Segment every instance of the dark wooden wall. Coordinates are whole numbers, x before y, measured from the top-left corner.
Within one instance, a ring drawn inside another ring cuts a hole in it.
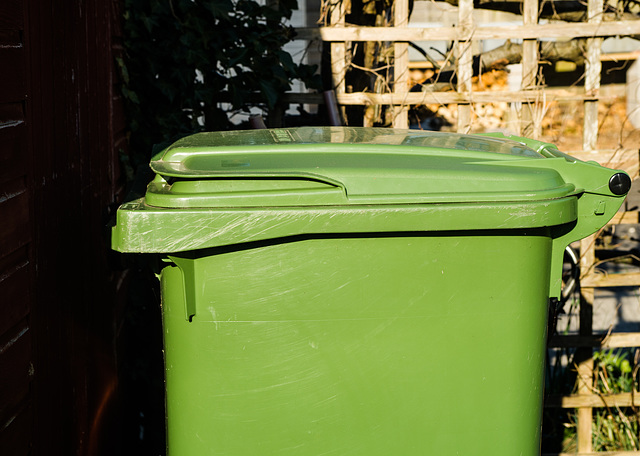
[[[116,56],[121,52],[121,0],[1,0],[0,5],[0,455],[66,455],[121,454],[118,424],[119,398],[116,346],[123,313],[125,274],[111,266],[107,222],[124,190],[118,155],[126,149],[124,116],[117,90]]]
[[[25,454],[29,451],[33,406],[31,390],[31,380],[33,376],[33,342],[31,316],[33,298],[31,286],[34,274],[32,250],[32,216],[30,207],[28,137],[24,102],[27,94],[27,85],[25,80],[27,75],[23,28],[24,21],[22,4],[15,1],[9,1],[0,6],[0,431],[0,452],[4,454]]]

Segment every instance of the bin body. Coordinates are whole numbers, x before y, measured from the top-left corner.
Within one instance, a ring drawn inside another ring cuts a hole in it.
[[[613,172],[587,164],[517,152],[505,158],[516,176],[490,165],[506,187],[501,198],[490,192],[466,193],[453,201],[448,193],[419,197],[400,184],[393,195],[357,197],[363,187],[371,194],[372,181],[394,173],[393,169],[368,170],[374,176],[350,187],[341,173],[309,182],[305,173],[241,170],[234,175],[188,171],[185,191],[170,178],[151,185],[146,199],[123,208],[116,249],[134,251],[123,239],[136,239],[138,250],[166,253],[167,265],[161,273],[166,375],[169,454],[254,455],[401,455],[448,454],[534,455],[539,453],[548,299],[558,291],[555,269],[566,244],[605,224],[623,200],[600,187],[590,192],[566,181],[576,173],[545,168],[551,160],[587,167],[583,188],[599,173],[607,173],[604,188]],[[192,146],[191,153],[205,154],[207,166],[247,167],[257,162],[237,152],[212,154]],[[430,155],[422,168],[452,174],[460,171],[454,163],[452,171]],[[463,177],[490,181],[483,167]],[[478,161],[477,149],[465,152],[465,163]],[[357,204],[334,202],[345,195]],[[529,178],[530,191],[518,187]],[[458,153],[440,149],[439,157]],[[402,172],[413,174],[416,163]],[[148,202],[177,207],[160,208]]]
[[[472,235],[459,232],[442,236],[424,235],[308,239],[215,252],[193,259],[195,277],[200,286],[196,314],[191,322],[186,321],[182,272],[176,266],[162,271],[163,306],[166,348],[169,447],[174,454],[253,454],[312,455],[537,454],[539,447],[548,280],[551,241],[542,233],[511,233]]]

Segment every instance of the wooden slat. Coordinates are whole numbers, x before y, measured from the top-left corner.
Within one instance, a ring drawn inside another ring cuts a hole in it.
[[[576,425],[577,433],[577,441],[578,451],[583,452],[588,452],[592,451],[592,432],[593,410],[590,406],[581,406],[577,412],[577,421]],[[588,394],[591,390],[591,386],[593,374],[593,358],[586,353],[584,358],[576,358],[579,360],[577,368],[578,376],[578,393],[583,395]],[[588,350],[583,348],[578,350]]]
[[[17,29],[4,29],[0,28],[0,47],[5,48],[21,48],[23,45],[23,41],[21,31]]]
[[[360,27],[356,26],[340,27],[308,27],[296,28],[296,33],[295,39],[310,40],[318,39],[329,42],[354,41],[438,41],[512,39],[516,36],[520,39],[597,37],[610,37],[640,34],[640,21],[633,20],[629,21],[615,21],[598,24],[574,23],[556,23],[522,26],[502,26],[478,27],[465,34],[457,27],[430,27],[426,28],[412,27]]]
[[[22,30],[24,27],[23,4],[23,0],[2,0],[2,6],[0,9],[0,29],[17,30]]]
[[[24,119],[23,107],[22,103],[12,103],[10,104],[0,104],[0,183],[17,178],[17,177],[26,175],[27,171],[27,157],[24,151],[26,146],[27,134],[26,126]]]
[[[545,401],[545,406],[549,408],[579,408],[620,407],[640,406],[640,393],[621,393],[612,395],[581,394],[568,396],[558,396],[552,395],[547,397]]]
[[[0,103],[17,102],[23,100],[26,94],[25,75],[25,51],[23,45],[21,34],[19,30],[22,26],[22,7],[21,2],[10,1],[7,5],[3,3],[0,11]],[[2,110],[7,108],[0,107],[0,128],[5,121]],[[21,16],[19,21],[16,16]],[[18,12],[15,8],[20,8]]]
[[[2,71],[0,71],[0,103],[18,102],[23,100],[26,96],[25,59],[25,52],[23,47],[0,47],[0,61],[2,65]]]
[[[16,123],[23,123],[25,118],[23,106],[22,102],[18,102],[14,103],[10,103],[0,104],[0,129],[9,128]]]
[[[578,395],[589,395],[593,390],[593,373],[594,367],[593,352],[592,348],[582,347],[576,350],[574,361],[577,366]],[[585,337],[593,336],[593,307],[595,294],[593,289],[581,287],[580,292],[579,323],[579,335]],[[588,407],[582,407],[578,410],[576,427],[577,435],[577,447],[579,452],[592,452],[592,431],[593,409]],[[580,250],[581,254],[579,263],[580,271],[589,271],[595,261],[595,234],[580,241]]]
[[[535,90],[537,85],[538,61],[538,43],[536,39],[523,39],[522,70],[522,79],[521,88],[525,91]],[[522,123],[520,135],[537,139],[541,132],[541,122],[537,118],[536,111],[539,105],[535,100],[527,103],[523,103],[520,112]],[[524,0],[523,11],[523,20],[524,26],[534,25],[538,23],[538,0]]]
[[[29,210],[29,201],[24,179],[20,178],[0,185],[0,221],[0,257],[1,257],[13,251],[26,244],[30,239]]]
[[[587,96],[596,96],[599,92],[602,67],[600,58],[601,52],[602,38],[598,38],[588,37],[587,44],[585,64],[585,92]],[[598,131],[598,100],[587,100],[584,104],[583,150],[590,151],[597,149]],[[600,24],[602,20],[603,0],[588,0],[588,20],[589,24]]]
[[[458,5],[458,28],[461,32],[461,36],[468,37],[459,41],[457,46],[458,52],[456,65],[457,73],[457,81],[456,90],[460,94],[470,95],[472,91],[473,61],[472,43],[470,39],[470,32],[473,28],[473,0],[459,0]],[[462,133],[468,133],[471,128],[471,107],[468,102],[458,104],[457,132]]]
[[[15,326],[28,315],[30,308],[30,275],[28,253],[27,248],[22,248],[0,259],[0,340],[10,328]]]
[[[598,349],[625,348],[640,347],[640,333],[614,333],[607,335],[593,335],[589,336],[573,335],[556,335],[550,339],[549,346],[558,348],[562,347],[566,348],[571,347],[590,347]]]
[[[630,286],[640,286],[640,273],[620,273],[610,274],[590,273],[581,279],[581,288],[623,287]]]
[[[543,91],[486,91],[482,92],[477,91],[470,94],[453,92],[427,91],[423,92],[413,92],[402,94],[387,93],[379,94],[362,92],[346,93],[337,96],[339,103],[343,105],[352,105],[375,104],[391,105],[406,104],[410,105],[433,104],[480,103],[505,102],[525,102],[541,100]],[[581,101],[594,98],[579,94],[571,93],[563,89],[545,89],[544,94],[547,102],[556,101],[560,102]],[[300,103],[319,104],[323,102],[321,94],[308,94],[286,93],[283,101],[290,103]],[[595,99],[614,101],[618,97],[607,95],[600,95]],[[232,99],[224,93],[220,95],[223,101]]]
[[[639,219],[639,215],[638,211],[630,211],[628,212],[620,212],[615,215],[609,223],[609,225],[630,224],[634,224],[638,223]]]
[[[31,364],[31,335],[25,321],[25,324],[16,328],[11,332],[4,335],[0,340],[0,376],[0,422],[5,422],[13,416],[16,412],[28,399],[30,387],[30,382],[33,372]]]
[[[18,411],[4,422],[0,422],[0,449],[3,455],[18,456],[23,456],[32,455],[31,448],[32,424],[33,419],[32,414],[32,406],[28,404]]]
[[[342,42],[331,43],[330,47],[332,76],[333,80],[333,86],[336,94],[344,94],[346,89],[345,79],[347,68],[346,62],[347,48],[345,40],[337,40]],[[337,0],[331,4],[330,23],[334,26],[343,27],[345,23],[345,1],[341,0]]]
[[[404,42],[396,42],[394,45],[394,80],[393,91],[397,94],[403,94],[409,92],[409,64],[408,43]],[[393,4],[394,12],[394,26],[405,26],[408,24],[409,12],[409,0],[395,0]],[[409,107],[405,104],[395,107],[394,111],[393,126],[396,128],[409,128],[408,113]]]

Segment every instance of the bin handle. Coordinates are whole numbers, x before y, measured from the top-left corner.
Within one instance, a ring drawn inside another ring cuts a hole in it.
[[[184,302],[185,319],[190,322],[191,322],[196,313],[196,301],[195,278],[194,262],[193,259],[189,258],[189,253],[183,253],[180,255],[170,255],[169,259],[179,268],[183,278],[183,286],[184,294],[183,298]]]

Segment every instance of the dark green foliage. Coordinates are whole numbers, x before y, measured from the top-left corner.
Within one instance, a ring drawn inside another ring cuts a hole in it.
[[[202,130],[222,130],[231,128],[227,113],[219,106],[224,92],[234,111],[258,105],[271,109],[278,104],[283,93],[291,89],[291,82],[299,78],[311,88],[318,88],[318,79],[314,76],[315,68],[294,63],[292,57],[281,48],[293,37],[293,30],[283,23],[297,6],[296,0],[282,0],[274,6],[263,6],[252,0],[125,0],[125,42],[126,60],[119,62],[122,72],[122,92],[128,102],[132,150],[149,154],[152,145]]]

